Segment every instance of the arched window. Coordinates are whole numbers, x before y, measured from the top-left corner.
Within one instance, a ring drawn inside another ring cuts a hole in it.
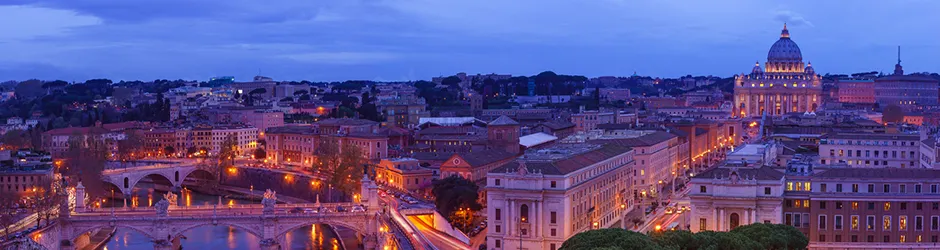
[[[179,179],[179,173],[177,170],[175,173],[175,181],[177,182],[181,181]]]
[[[126,176],[124,179],[124,186],[125,190],[127,188],[129,188],[129,180]]]
[[[529,209],[527,204],[523,204],[520,208],[520,218],[521,222],[529,222],[528,219],[528,215],[529,215],[528,211]]]

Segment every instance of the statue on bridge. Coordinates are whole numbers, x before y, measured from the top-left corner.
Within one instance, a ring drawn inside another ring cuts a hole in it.
[[[170,206],[177,206],[178,200],[178,195],[175,194],[171,192],[169,192],[164,195],[164,200],[168,201]]]
[[[261,203],[263,206],[263,213],[273,213],[274,211],[274,207],[276,203],[276,192],[269,189],[267,189],[263,195],[263,199],[262,199]]]
[[[156,210],[157,215],[160,216],[167,216],[168,214],[168,209],[170,205],[169,201],[165,199],[158,201],[154,206]]]

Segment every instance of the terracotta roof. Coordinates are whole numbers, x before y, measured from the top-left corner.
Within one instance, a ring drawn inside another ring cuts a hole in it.
[[[44,132],[44,134],[56,136],[57,135],[67,135],[80,134],[103,133],[101,134],[110,132],[109,130],[99,127],[71,127],[67,128],[54,129]]]
[[[813,175],[814,177],[825,178],[832,178],[867,179],[940,179],[940,170],[936,169],[904,168],[835,168],[822,171]]]
[[[593,150],[562,159],[549,161],[535,160],[524,160],[527,168],[529,172],[539,172],[546,175],[565,175],[576,171],[583,168],[625,153],[631,151],[631,147],[621,145],[607,144]],[[504,173],[508,171],[516,171],[519,166],[519,161],[514,161],[503,165],[491,171],[491,173]]]
[[[638,147],[651,146],[677,137],[676,135],[662,131],[657,131],[655,132],[641,136],[632,138],[614,139],[601,139],[593,141],[593,143],[608,144],[613,144],[632,147]]]
[[[552,120],[554,121],[549,121],[540,123],[539,125],[541,125],[553,130],[559,130],[564,129],[571,128],[575,127],[575,124],[569,121],[563,120]]]
[[[325,125],[333,125],[340,126],[345,125],[349,126],[364,125],[374,125],[379,123],[374,121],[362,119],[344,118],[331,118],[333,119],[328,119],[317,122],[318,124]]]
[[[736,170],[739,177],[743,179],[752,178],[759,180],[780,180],[784,178],[784,173],[767,166],[763,166],[759,168],[748,168],[744,167],[735,169],[734,168],[718,167],[708,170],[691,178],[696,179],[706,179],[729,178],[733,170]]]
[[[459,155],[463,160],[473,167],[478,167],[482,166],[499,161],[508,159],[516,157],[516,155],[507,151],[503,150],[489,149],[491,150],[486,150],[467,153],[457,153],[454,155]]]
[[[626,129],[630,129],[633,124],[597,124],[596,127],[597,129],[610,130]]]
[[[519,125],[519,123],[505,115],[503,115],[487,124],[490,126],[504,126],[515,125]]]
[[[293,134],[310,135],[314,135],[314,128],[312,125],[304,124],[298,124],[296,125],[288,125],[284,126],[274,127],[267,128],[265,132],[269,134]]]

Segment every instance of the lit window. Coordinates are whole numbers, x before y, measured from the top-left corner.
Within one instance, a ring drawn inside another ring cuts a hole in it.
[[[883,217],[883,230],[886,231],[890,231],[891,229],[891,216],[887,216],[887,215]]]

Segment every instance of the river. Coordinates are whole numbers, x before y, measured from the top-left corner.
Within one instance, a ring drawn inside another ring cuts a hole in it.
[[[199,227],[184,233],[185,239],[181,240],[182,249],[196,249],[200,250],[229,249],[249,250],[260,249],[259,244],[261,239],[254,235],[234,227],[221,225]],[[284,242],[280,242],[282,249],[343,249],[339,241],[336,233],[330,226],[317,224],[307,227],[300,228],[286,234]],[[128,250],[153,249],[153,243],[145,236],[136,232],[118,227],[116,233],[105,246],[105,250]],[[218,196],[208,195],[192,191],[188,195],[183,194],[181,206],[217,204],[219,200]],[[139,194],[137,199],[140,206],[147,206],[160,199],[166,192],[156,191],[152,194],[153,199],[149,199],[147,194]],[[223,198],[223,204],[244,204],[259,203],[255,201]],[[117,200],[107,205],[123,206],[123,200]]]

